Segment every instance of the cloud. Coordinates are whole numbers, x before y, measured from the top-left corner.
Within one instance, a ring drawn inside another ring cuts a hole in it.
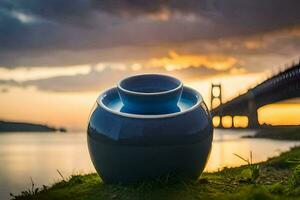
[[[136,74],[145,73],[162,73],[171,75],[179,78],[185,81],[202,78],[202,79],[217,75],[223,74],[227,72],[230,72],[229,69],[223,70],[219,70],[208,67],[204,65],[196,66],[191,66],[181,69],[177,69],[170,71],[166,71],[163,67],[145,68],[137,67],[138,64],[135,64],[130,67],[122,67],[117,65],[113,66],[103,66],[101,65],[95,66],[88,72],[90,73],[71,75],[59,75],[54,77],[42,78],[31,80],[15,81],[17,80],[0,80],[0,86],[4,86],[5,88],[9,88],[9,86],[22,87],[34,87],[41,91],[62,92],[79,92],[100,91],[110,87],[116,86],[118,81],[124,77]]]
[[[96,91],[100,91],[112,85],[116,81],[122,77],[126,75],[124,71],[118,70],[118,73],[116,73],[116,70],[110,68],[106,68],[102,71],[92,70],[87,74],[79,74],[71,76],[62,75],[60,76],[30,80],[23,81],[7,80],[0,80],[0,85],[2,86],[27,87],[32,86],[37,88],[37,89],[42,91],[63,92],[79,92]]]
[[[224,38],[239,37],[243,35],[250,35],[272,30],[276,30],[295,25],[300,25],[300,15],[299,11],[300,4],[299,0],[265,0],[261,1],[233,0],[224,1],[220,0],[207,0],[203,1],[191,0],[184,1],[170,0],[139,1],[135,0],[120,0],[114,1],[104,0],[100,1],[92,0],[29,0],[25,1],[21,0],[1,0],[0,5],[0,66],[6,67],[52,65],[65,65],[84,64],[98,62],[108,62],[119,57],[128,56],[122,59],[139,59],[141,52],[145,51],[141,57],[153,57],[155,53],[151,48],[170,46],[180,46],[185,43],[202,40],[217,40]],[[135,50],[129,52],[130,48]]]
[[[171,72],[171,74],[176,76],[182,79],[182,80],[186,80],[186,81],[203,79],[227,73],[230,71],[229,69],[219,70],[212,68],[210,68],[204,65],[199,65],[201,66],[191,66],[181,69],[177,69]]]
[[[113,85],[120,79],[126,75],[126,72],[119,70],[118,71],[108,68],[107,68],[100,72],[93,70],[89,74],[70,76],[61,76],[45,79],[26,81],[22,84],[28,86],[33,86],[37,87],[37,89],[46,91],[63,92],[72,92],[76,91],[77,92],[96,91],[100,91]]]
[[[9,92],[8,88],[2,88],[0,92],[1,93],[5,93]]]
[[[218,55],[192,54],[180,54],[175,51],[171,51],[165,56],[158,57],[147,59],[142,62],[120,63],[98,63],[91,65],[80,65],[64,67],[20,67],[11,69],[7,68],[0,68],[0,85],[25,86],[35,86],[39,89],[43,90],[58,91],[89,91],[100,87],[99,85],[104,88],[112,85],[112,82],[116,82],[123,77],[138,73],[166,73],[177,76],[184,79],[189,79],[200,78],[217,75],[221,73],[228,73],[232,70],[237,73],[242,72],[237,67],[237,60],[233,57],[229,57]]]
[[[40,79],[53,77],[60,76],[71,76],[79,74],[87,74],[91,70],[91,66],[87,65],[82,65],[80,66],[56,67],[50,67],[52,68],[46,67],[20,67],[11,69],[7,68],[0,68],[0,80],[8,80],[23,81]]]

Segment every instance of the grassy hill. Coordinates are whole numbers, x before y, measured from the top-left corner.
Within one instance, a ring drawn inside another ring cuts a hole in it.
[[[217,200],[230,199],[234,199],[238,200],[243,199],[261,200],[274,199],[287,199],[291,200],[296,199],[300,199],[300,147],[291,150],[267,161],[256,165],[250,165],[234,168],[228,168],[218,172],[212,173],[204,173],[198,181],[183,180],[172,176],[165,177],[154,181],[149,181],[127,186],[107,184],[103,183],[97,174],[77,175],[72,176],[67,180],[62,176],[63,180],[49,187],[45,186],[41,189],[35,189],[33,184],[32,188],[16,196],[11,197],[17,200],[35,199],[48,200],[52,199],[95,200],[119,199],[124,200],[176,200],[213,199]]]

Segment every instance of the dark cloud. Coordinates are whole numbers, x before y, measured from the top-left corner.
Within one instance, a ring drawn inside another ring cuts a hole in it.
[[[2,88],[0,92],[1,93],[8,93],[9,91],[9,89],[7,88]]]
[[[289,0],[285,1],[279,0],[254,0],[250,1],[244,0],[229,0],[225,1],[221,0],[203,0],[205,1],[189,0],[182,1],[174,0],[156,0],[152,1],[142,0],[121,0],[113,1],[95,1],[93,4],[105,11],[116,14],[128,16],[145,14],[158,13],[166,10],[172,13],[178,12],[184,14],[191,14],[212,18],[218,22],[225,23],[229,26],[233,24],[244,26],[245,29],[251,30],[254,28],[261,28],[263,29],[274,28],[278,26],[290,24],[299,23],[300,17],[298,10],[300,6],[300,2],[296,0]]]
[[[104,89],[116,84],[117,81],[131,72],[128,72],[119,70],[117,71],[110,68],[107,68],[102,71],[97,71],[93,70],[88,74],[83,75],[67,76],[61,76],[50,78],[37,80],[27,81],[21,82],[25,86],[33,86],[37,87],[37,89],[41,90],[59,92],[73,92],[100,91]]]
[[[95,58],[98,51],[129,46],[141,47],[174,44],[178,45],[185,42],[197,40],[230,37],[277,29],[300,24],[299,0],[230,0],[226,1],[220,0],[208,0],[204,1],[190,0],[183,1],[171,0],[155,0],[151,1],[141,0],[118,0],[114,1],[106,0],[97,1],[93,0],[13,0],[0,0],[0,66],[18,66],[51,65],[51,59],[55,61],[55,65],[59,63],[63,65],[72,63],[72,57],[79,63],[95,62],[96,58],[92,59],[84,52],[93,50]],[[109,59],[117,57],[112,50],[110,55],[104,58]],[[66,53],[71,56],[67,59],[62,59]],[[102,55],[98,54],[100,61]]]

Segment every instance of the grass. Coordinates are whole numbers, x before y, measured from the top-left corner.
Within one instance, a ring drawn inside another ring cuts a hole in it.
[[[246,159],[241,156],[237,154],[233,154],[248,164],[246,169],[243,169],[241,172],[241,174],[245,181],[251,181],[253,184],[256,181],[259,176],[260,170],[260,165],[258,164],[253,164],[252,159],[252,150],[250,153],[250,160],[248,159]]]
[[[29,192],[11,197],[16,200],[39,199],[43,200],[58,199],[70,199],[79,200],[83,199],[90,200],[118,199],[127,200],[147,200],[153,199],[157,200],[164,199],[169,200],[184,199],[188,200],[201,199],[236,199],[261,200],[276,199],[280,200],[285,199],[300,199],[300,146],[267,161],[259,164],[259,172],[255,180],[251,179],[244,179],[243,171],[255,166],[250,160],[248,165],[235,168],[227,168],[217,172],[211,173],[203,173],[200,179],[196,181],[184,180],[171,176],[166,177],[155,180],[127,186],[107,184],[103,183],[97,174],[78,175],[74,175],[67,179],[63,178],[61,182],[56,183],[50,187],[45,187],[37,191],[33,187]]]

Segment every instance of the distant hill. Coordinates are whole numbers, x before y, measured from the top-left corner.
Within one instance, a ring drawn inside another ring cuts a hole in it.
[[[56,131],[65,132],[68,131],[64,128],[56,128],[45,125],[29,123],[16,122],[0,121],[0,132],[51,132]]]

